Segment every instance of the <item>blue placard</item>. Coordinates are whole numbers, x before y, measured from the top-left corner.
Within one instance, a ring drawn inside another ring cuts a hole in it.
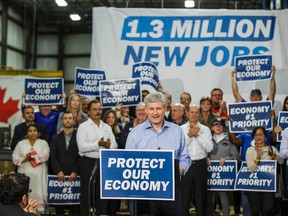
[[[223,165],[219,165],[219,160],[212,160],[210,166],[208,166],[208,179],[207,184],[208,186],[208,190],[213,191],[225,191],[234,190],[235,184],[234,186],[237,173],[237,161],[235,160],[226,160],[224,164]]]
[[[101,188],[101,198],[114,199],[138,199],[161,200],[174,200],[174,155],[173,151],[155,150],[157,151],[139,150],[100,150],[100,168],[101,176],[100,174]]]
[[[126,106],[131,106],[136,105],[141,102],[140,78],[136,78],[138,79],[132,79],[114,80],[110,80],[100,81],[100,94],[101,102],[103,107],[115,107],[118,102],[121,103]]]
[[[140,78],[141,84],[142,85],[146,85],[152,86],[157,92],[158,90],[159,74],[157,69],[155,65],[153,63],[149,62],[141,62],[133,65],[132,76],[132,78]]]
[[[235,189],[237,190],[267,192],[275,192],[276,190],[276,161],[274,160],[261,160],[258,165],[257,170],[254,172],[250,172],[247,166],[247,162],[242,162],[242,164],[237,176],[236,180]]]
[[[280,111],[278,116],[278,120],[277,125],[281,127],[283,132],[284,130],[284,129],[288,127],[288,111]],[[282,138],[281,132],[279,133],[277,133],[277,142],[281,142]]]
[[[88,69],[85,69],[76,67],[75,80],[74,87],[77,94],[88,96],[99,96],[99,82],[102,80],[106,80],[106,76],[104,71]]]
[[[229,126],[230,132],[237,133],[248,132],[252,132],[255,127],[258,126],[262,126],[268,130],[272,129],[272,121],[270,113],[272,108],[272,102],[270,101],[266,101],[262,102],[247,102],[228,104],[228,114],[230,117]]]
[[[80,204],[80,177],[78,176],[76,181],[69,181],[69,176],[65,176],[65,181],[58,181],[58,177],[55,175],[48,175],[48,188],[47,203],[50,204],[69,205],[73,205]]]
[[[270,55],[258,55],[254,56],[243,56],[235,57],[236,71],[235,81],[237,82],[244,81],[267,80],[272,78],[272,69],[271,71],[272,65],[272,56]]]
[[[25,85],[24,87],[25,91],[24,104],[35,105],[50,105],[63,104],[64,102],[63,97],[62,99],[63,89],[63,79],[61,78],[25,78]]]

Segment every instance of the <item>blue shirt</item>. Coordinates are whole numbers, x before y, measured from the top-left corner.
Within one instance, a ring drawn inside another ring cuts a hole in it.
[[[52,111],[46,116],[45,116],[40,112],[36,112],[35,115],[35,122],[37,122],[42,124],[46,126],[46,130],[48,134],[49,138],[49,142],[51,141],[53,136],[56,134],[57,134],[57,122],[58,120],[59,112]]]
[[[156,149],[163,150],[174,150],[174,156],[176,160],[178,160],[181,167],[184,168],[184,173],[186,173],[189,168],[191,164],[191,160],[189,156],[185,140],[184,134],[181,128],[177,125],[173,123],[164,120],[164,123],[161,132],[158,134],[156,130],[151,126],[149,119],[143,123],[132,129],[128,136],[125,149],[137,149],[158,150]]]

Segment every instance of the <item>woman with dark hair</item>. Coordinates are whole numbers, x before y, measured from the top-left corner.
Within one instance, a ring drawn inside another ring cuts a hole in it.
[[[272,123],[274,123],[273,127],[274,125],[274,130],[275,134],[279,133],[283,133],[282,132],[285,128],[280,127],[282,126],[276,125],[278,122],[278,117],[277,115],[274,122]],[[281,111],[287,112],[288,110],[288,96],[286,96],[283,102],[283,106]],[[277,142],[276,145],[277,149],[280,150],[280,142]]]
[[[199,114],[200,112],[199,118],[199,122],[204,125],[210,128],[211,129],[213,122],[217,117],[216,115],[212,113],[212,101],[209,96],[205,96],[201,98],[200,103]]]
[[[122,128],[121,129],[118,123],[118,120],[116,112],[114,110],[110,109],[111,110],[107,110],[104,114],[103,121],[108,124],[111,128],[115,137],[116,141],[119,147],[120,143],[120,139]]]
[[[121,130],[122,131],[118,124],[118,121],[116,111],[115,111],[111,109],[109,110],[107,110],[104,114],[103,121],[109,125],[110,126],[115,137],[115,139],[118,145],[118,149],[120,145]],[[117,211],[119,211],[120,207],[120,200],[116,199],[113,199],[108,201],[108,205],[109,207],[108,211],[109,215],[116,215]]]
[[[31,216],[36,215],[37,211],[36,206],[37,202],[35,200],[29,199],[29,195],[30,191],[29,186],[30,178],[24,174],[16,173],[5,174],[5,175],[1,176],[0,185],[0,216]]]
[[[281,181],[277,181],[277,188],[276,202],[279,209],[278,211],[281,211],[282,214],[286,213],[288,210],[288,200],[284,199],[282,199],[282,185],[284,184],[286,184],[282,182],[287,180],[285,180],[286,168],[285,162],[278,170],[277,168],[277,176],[280,180]],[[279,134],[278,138],[282,137],[282,140],[276,142],[276,147],[280,153],[280,154],[286,161],[287,157],[283,155],[282,156],[281,150],[283,153],[283,149],[284,145],[282,144],[284,139],[286,138],[288,129],[286,128],[282,128],[281,126],[277,125],[279,116],[276,116],[275,121],[273,122],[275,126],[274,125],[274,130],[275,134]],[[283,102],[282,110],[281,111],[287,112],[288,110],[288,96],[286,96]],[[281,196],[277,196],[278,194]]]
[[[37,200],[38,204],[37,207],[39,211],[43,212],[45,209],[45,202],[47,194],[47,167],[46,163],[49,157],[50,150],[47,141],[39,139],[40,134],[37,126],[33,125],[29,125],[27,129],[27,134],[25,139],[19,142],[13,152],[12,157],[13,162],[18,168],[18,173],[23,173],[30,177],[30,187],[32,190],[31,197]]]
[[[288,111],[288,96],[286,96],[283,103],[282,111]]]
[[[288,96],[286,96],[283,102],[282,110],[280,111],[288,111]],[[278,133],[282,131],[282,128],[278,126],[277,127],[276,129],[275,127],[275,132]],[[275,119],[277,123],[278,120],[278,116],[277,115]]]
[[[280,156],[278,150],[273,146],[268,146],[265,144],[266,136],[266,131],[264,127],[259,126],[254,128],[252,132],[252,136],[255,142],[255,146],[252,146],[247,149],[246,156],[247,165],[250,172],[253,172],[257,170],[258,165],[261,160],[276,160],[279,164],[283,164],[284,160]],[[273,215],[273,209],[274,205],[275,193],[273,192],[265,192],[247,191],[248,200],[251,208],[252,216],[260,215],[260,211],[265,216]]]

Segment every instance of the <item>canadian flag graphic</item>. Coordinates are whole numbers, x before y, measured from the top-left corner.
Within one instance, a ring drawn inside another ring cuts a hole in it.
[[[24,90],[24,80],[26,76],[0,76],[0,128],[7,128],[11,127],[11,138],[13,135],[14,127],[20,123],[23,122],[21,110],[21,96]]]

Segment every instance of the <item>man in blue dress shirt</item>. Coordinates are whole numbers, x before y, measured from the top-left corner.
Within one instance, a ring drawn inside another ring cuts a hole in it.
[[[190,167],[191,162],[185,142],[185,137],[183,132],[178,125],[165,121],[164,119],[167,103],[165,96],[159,92],[151,93],[145,97],[144,104],[145,102],[145,108],[148,118],[148,120],[133,129],[129,134],[126,144],[126,149],[170,150],[174,150],[176,164],[175,169],[175,189],[175,201],[166,201],[154,200],[150,202],[150,211],[151,215],[162,215],[169,216],[182,215],[181,191],[180,186],[180,175],[184,175]]]

